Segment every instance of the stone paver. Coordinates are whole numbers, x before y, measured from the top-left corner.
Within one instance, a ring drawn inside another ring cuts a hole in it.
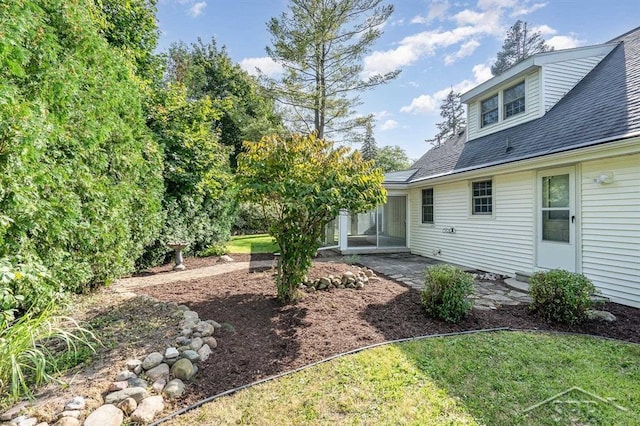
[[[358,262],[367,267],[394,280],[401,282],[419,291],[422,289],[423,275],[425,269],[430,266],[445,263],[437,260],[404,253],[402,254],[393,254],[359,255]],[[529,284],[517,282],[506,286],[503,280],[492,281],[484,279],[475,279],[475,294],[472,298],[474,302],[474,309],[483,310],[495,309],[500,305],[510,305],[529,304],[531,300],[527,293]],[[468,268],[460,267],[465,271],[476,272]],[[495,274],[480,274],[486,276]],[[511,283],[514,279],[507,279]]]

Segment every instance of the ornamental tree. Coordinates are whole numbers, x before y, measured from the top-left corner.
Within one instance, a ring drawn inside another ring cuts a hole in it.
[[[245,152],[239,155],[237,174],[241,197],[245,200],[255,201],[265,209],[269,207],[276,211],[272,219],[267,219],[268,228],[281,250],[277,268],[276,284],[279,300],[286,303],[296,299],[298,285],[304,280],[314,255],[321,244],[325,226],[338,215],[341,209],[347,209],[355,213],[371,209],[386,201],[386,192],[382,185],[383,175],[373,162],[364,160],[359,152],[343,147],[334,148],[333,143],[310,135],[295,135],[285,138],[274,136],[266,137],[258,142],[245,142]]]

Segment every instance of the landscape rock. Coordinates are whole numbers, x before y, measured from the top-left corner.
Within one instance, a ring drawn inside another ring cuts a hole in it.
[[[590,320],[596,320],[608,322],[614,322],[618,319],[613,314],[607,311],[595,310],[587,310],[586,313],[586,317]]]
[[[144,388],[148,387],[148,383],[144,380],[140,378],[136,377],[127,380],[128,386],[129,387],[140,387]]]
[[[86,418],[83,425],[86,426],[118,426],[122,425],[124,418],[123,412],[113,404],[106,404],[99,407]]]
[[[165,359],[169,359],[176,358],[180,355],[179,351],[174,347],[170,347],[165,350],[165,354],[164,355]]]
[[[122,401],[118,404],[118,408],[122,410],[126,415],[131,415],[136,409],[138,405],[136,401],[132,398],[126,398],[126,399]]]
[[[58,417],[61,418],[66,417],[70,417],[78,419],[82,414],[82,410],[66,410],[61,413],[60,413]]]
[[[14,418],[11,423],[17,426],[34,426],[38,423],[38,419],[34,417],[20,416],[15,418]]]
[[[148,396],[147,392],[144,388],[140,387],[132,387],[126,389],[108,394],[105,398],[105,404],[117,404],[125,399],[130,397],[134,399],[138,403]]]
[[[199,316],[197,312],[189,310],[183,312],[183,318],[186,320],[199,320]]]
[[[80,422],[77,418],[71,417],[62,417],[54,424],[57,426],[80,426]]]
[[[192,340],[185,336],[179,336],[175,341],[178,346],[182,346],[191,344],[192,342]]]
[[[141,367],[142,365],[142,361],[137,359],[130,359],[126,361],[126,366],[130,371],[134,371],[137,367]]]
[[[212,353],[212,351],[208,344],[204,344],[197,352],[199,356],[201,362],[205,362],[209,357]]]
[[[182,358],[186,358],[187,359],[193,363],[200,361],[200,357],[198,353],[195,351],[190,349],[185,351],[181,354]]]
[[[183,312],[186,311],[190,310],[188,306],[184,305],[178,305],[177,308],[178,310]]]
[[[164,378],[159,378],[152,384],[152,387],[157,393],[161,393],[165,387],[166,383],[167,385],[167,380]]]
[[[129,386],[128,381],[117,381],[119,382],[114,382],[110,384],[108,388],[108,392],[113,392],[125,389]]]
[[[26,400],[15,405],[0,415],[0,421],[9,421],[19,416],[19,412],[29,405],[28,404]]]
[[[181,335],[187,337],[191,336],[193,334],[193,330],[190,328],[183,328],[181,331]]]
[[[217,341],[214,337],[210,336],[208,337],[203,338],[203,343],[207,345],[212,349],[215,349],[217,346]]]
[[[81,396],[77,396],[68,401],[67,401],[65,405],[64,410],[82,410],[85,408],[86,404],[85,399]]]
[[[201,348],[204,343],[203,344],[203,339],[199,337],[195,337],[189,344],[190,348],[196,351]]]
[[[157,352],[151,352],[142,362],[142,367],[144,370],[148,370],[157,366],[162,363],[164,357],[161,353]]]
[[[194,333],[199,333],[202,337],[206,337],[211,335],[215,332],[214,326],[209,323],[205,321],[200,321],[197,325],[194,330]]]
[[[169,376],[170,368],[168,364],[164,363],[163,363],[151,369],[146,371],[146,376],[152,381],[154,381],[162,377],[167,377]]]
[[[317,288],[318,290],[322,290],[326,289],[332,285],[332,283],[330,279],[325,277],[321,277],[319,280]]]
[[[227,255],[222,255],[221,257],[220,255],[220,260],[227,263],[229,262],[233,262],[234,260],[234,259]]]
[[[176,362],[171,368],[171,373],[174,377],[183,380],[189,380],[193,376],[194,372],[193,364],[188,359],[182,358]]]
[[[146,398],[140,403],[136,409],[131,415],[131,420],[135,422],[144,423],[148,423],[154,420],[155,417],[164,410],[164,404],[162,396],[153,396]]]
[[[182,380],[178,379],[175,379],[168,382],[162,391],[169,399],[173,399],[179,397],[183,394],[185,390],[185,386]]]
[[[213,320],[206,320],[206,322],[212,325],[216,329],[218,329],[222,328],[222,325],[217,322]]]
[[[128,371],[123,371],[119,373],[118,374],[116,377],[116,381],[124,381],[132,378],[136,378],[137,376],[136,374],[131,371],[126,370]]]

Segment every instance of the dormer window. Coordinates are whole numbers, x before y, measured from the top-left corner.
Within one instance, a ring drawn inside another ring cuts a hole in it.
[[[523,81],[503,91],[504,105],[504,117],[505,119],[517,114],[525,112],[525,85]]]
[[[482,127],[498,122],[499,113],[498,112],[499,103],[498,98],[498,93],[492,97],[481,102],[482,123]]]

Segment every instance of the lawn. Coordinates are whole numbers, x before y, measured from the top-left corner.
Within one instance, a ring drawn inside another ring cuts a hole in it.
[[[268,382],[217,400],[174,420],[172,424],[182,425],[201,424],[454,424],[513,424],[536,425],[569,424],[637,424],[637,408],[640,404],[640,346],[581,336],[557,335],[517,332],[501,332],[428,339],[380,347],[337,359],[273,381]],[[573,387],[579,388],[528,411],[527,409]]]
[[[273,253],[279,251],[278,245],[274,241],[272,237],[267,234],[258,234],[254,235],[249,235],[233,236],[230,242],[226,245],[229,253],[253,254],[264,253]]]

